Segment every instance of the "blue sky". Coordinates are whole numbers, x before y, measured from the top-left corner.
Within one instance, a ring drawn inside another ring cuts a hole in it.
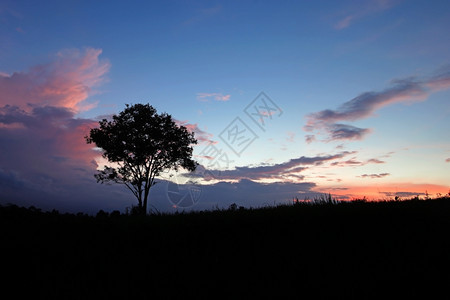
[[[92,183],[92,161],[97,159],[83,147],[82,130],[94,125],[98,116],[116,114],[128,103],[148,102],[160,111],[165,111],[225,152],[231,161],[224,176],[198,182],[208,194],[204,194],[195,207],[203,208],[213,204],[238,202],[248,206],[287,200],[297,195],[304,196],[320,192],[329,192],[344,199],[364,196],[382,198],[398,193],[446,193],[449,189],[450,144],[449,139],[450,36],[450,3],[446,1],[149,1],[145,2],[89,1],[17,1],[0,1],[0,8],[0,130],[1,151],[0,176],[5,180],[0,195],[3,202],[27,199],[25,203],[43,204],[38,199],[49,199],[58,191],[69,194],[87,182],[93,195],[115,192],[114,204],[101,201],[87,205],[90,201],[55,200],[46,206],[75,209],[96,209],[104,206],[122,209],[129,204],[119,188],[106,188]],[[12,150],[28,148],[32,137],[42,137],[24,119],[41,118],[43,111],[35,108],[50,106],[69,110],[72,114],[63,114],[61,110],[45,111],[47,118],[66,118],[65,131],[53,136],[53,145],[59,145],[69,137],[80,141],[45,149],[46,153]],[[238,157],[219,136],[237,116],[258,136]],[[264,132],[243,111],[262,91],[283,111],[267,118]],[[53,157],[63,158],[64,163],[52,161],[53,169],[67,172],[67,165],[84,171],[58,180],[59,171],[50,172],[44,167],[31,168],[20,155],[46,159]],[[256,199],[231,196],[219,201],[219,189],[251,186]],[[153,200],[164,209],[164,188],[158,188]],[[30,188],[36,196],[34,201],[28,199],[24,187]],[[208,144],[203,142],[195,148],[196,158]],[[272,187],[274,192],[258,195],[257,189],[267,191]],[[12,105],[21,110],[20,114],[11,110]],[[22,135],[20,141],[10,138]],[[41,190],[44,180],[48,186]]]

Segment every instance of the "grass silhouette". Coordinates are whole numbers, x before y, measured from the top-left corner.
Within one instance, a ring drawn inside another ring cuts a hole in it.
[[[33,207],[23,208],[12,205],[0,207],[0,242],[3,260],[2,271],[7,279],[2,286],[6,288],[20,282],[38,298],[80,299],[93,298],[184,298],[188,297],[207,298],[278,297],[285,295],[304,295],[306,288],[318,286],[314,291],[316,297],[333,295],[337,292],[326,287],[335,281],[344,282],[339,286],[351,295],[356,291],[372,292],[377,289],[379,280],[432,279],[449,279],[448,268],[450,261],[450,197],[422,200],[368,202],[363,200],[351,202],[338,202],[327,195],[312,201],[298,201],[291,205],[253,209],[245,209],[233,206],[225,210],[143,216],[100,211],[96,216],[41,211]],[[24,290],[19,289],[14,292],[18,295]],[[413,288],[404,293],[414,293]]]

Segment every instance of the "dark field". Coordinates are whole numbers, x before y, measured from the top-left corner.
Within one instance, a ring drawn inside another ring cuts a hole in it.
[[[96,216],[62,214],[9,206],[0,207],[0,244],[2,255],[2,290],[13,289],[16,296],[24,292],[33,294],[37,298],[79,299],[138,298],[248,298],[291,296],[298,297],[312,291],[316,297],[342,295],[364,297],[378,292],[385,286],[382,281],[449,281],[450,245],[450,198],[422,200],[281,206],[261,209],[216,211],[171,215],[153,215],[145,217],[101,213]],[[414,295],[414,285],[403,291],[403,296]],[[337,282],[340,289],[331,288]]]

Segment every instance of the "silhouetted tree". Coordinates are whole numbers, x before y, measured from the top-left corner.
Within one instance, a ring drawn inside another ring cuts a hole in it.
[[[165,113],[160,114],[150,105],[137,104],[131,106],[127,104],[125,109],[117,115],[112,116],[112,122],[105,119],[99,122],[100,127],[92,129],[86,139],[87,143],[95,143],[97,147],[103,149],[103,157],[113,164],[108,166],[95,175],[98,183],[112,182],[124,184],[138,200],[138,208],[143,214],[147,213],[148,196],[150,189],[155,183],[155,177],[165,170],[170,169],[177,169],[181,167],[193,172],[198,164],[191,159],[193,150],[192,145],[197,143],[193,133],[189,132],[184,126],[178,126],[169,114]]]

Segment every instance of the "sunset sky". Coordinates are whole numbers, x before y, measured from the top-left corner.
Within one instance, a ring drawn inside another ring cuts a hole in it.
[[[120,112],[126,104],[149,103],[159,111],[171,114],[178,123],[193,131],[199,142],[194,149],[194,158],[201,164],[195,174],[164,174],[150,194],[151,205],[158,210],[172,212],[184,209],[208,209],[228,206],[232,203],[248,207],[285,203],[296,197],[301,199],[323,193],[330,193],[340,199],[353,199],[365,196],[370,199],[446,194],[450,189],[450,1],[444,1],[118,1],[0,1],[0,204],[10,203],[66,211],[124,210],[136,202],[124,186],[109,186],[97,184],[92,174],[105,163],[83,138],[100,120]]]

